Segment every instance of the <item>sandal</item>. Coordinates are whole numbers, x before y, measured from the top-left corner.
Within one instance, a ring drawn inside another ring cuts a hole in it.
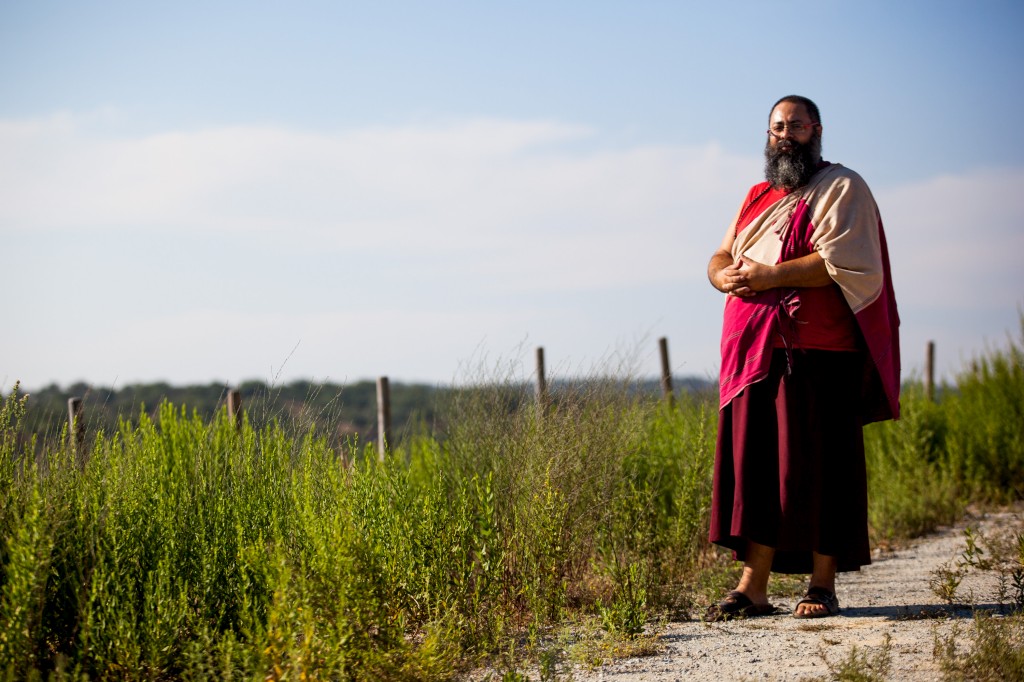
[[[709,607],[704,617],[704,622],[719,622],[739,618],[757,617],[776,613],[777,607],[771,604],[754,604],[744,593],[737,591],[730,591],[722,601]]]
[[[793,617],[803,619],[828,617],[839,613],[840,609],[839,602],[835,593],[821,587],[815,587],[811,586],[801,600],[797,602],[796,608],[794,608]],[[803,604],[813,604],[825,607],[825,612],[799,615],[796,613],[798,607]]]

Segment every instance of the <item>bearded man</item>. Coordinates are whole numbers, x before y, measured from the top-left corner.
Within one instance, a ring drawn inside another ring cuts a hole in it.
[[[822,122],[817,106],[807,98],[793,95],[780,99],[771,109],[765,153],[766,181],[751,188],[707,269],[712,286],[727,295],[721,344],[720,410],[709,540],[730,549],[744,563],[739,585],[705,615],[710,620],[775,613],[766,593],[770,572],[810,574],[809,588],[792,613],[798,619],[828,616],[840,611],[835,591],[835,574],[869,564],[866,475],[862,431],[864,423],[898,417],[900,369],[897,314],[885,238],[877,206],[865,181],[853,171],[821,159]]]

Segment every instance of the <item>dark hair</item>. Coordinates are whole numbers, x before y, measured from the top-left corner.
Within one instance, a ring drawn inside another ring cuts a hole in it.
[[[821,117],[817,106],[811,99],[797,95],[788,95],[778,100],[772,107],[770,111],[770,115],[778,105],[785,102],[803,105],[815,123],[821,123]]]

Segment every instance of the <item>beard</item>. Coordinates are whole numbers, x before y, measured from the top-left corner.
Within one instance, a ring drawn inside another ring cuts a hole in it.
[[[778,140],[773,148],[770,135],[765,147],[765,177],[773,188],[791,190],[804,186],[818,170],[818,163],[821,158],[821,141],[820,134],[815,134],[808,143],[800,143],[790,140]]]

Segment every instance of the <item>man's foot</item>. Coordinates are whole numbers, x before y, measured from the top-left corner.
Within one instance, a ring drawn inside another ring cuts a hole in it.
[[[704,616],[704,622],[719,622],[734,619],[770,615],[776,612],[777,608],[769,603],[757,604],[740,591],[732,591],[727,594],[725,599],[709,607]]]
[[[834,615],[840,611],[839,602],[834,592],[822,587],[815,587],[811,586],[805,596],[798,602],[793,614],[793,618],[819,618]]]

